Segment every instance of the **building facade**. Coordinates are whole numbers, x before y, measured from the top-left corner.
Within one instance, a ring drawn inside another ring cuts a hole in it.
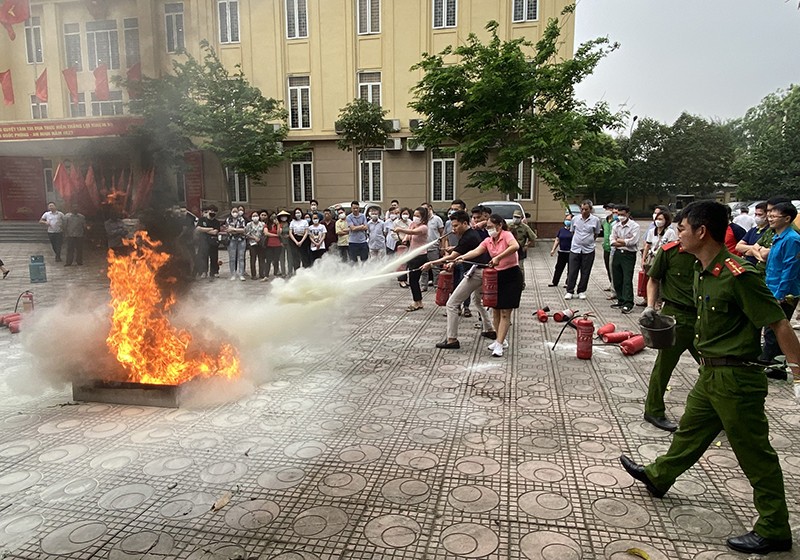
[[[439,52],[449,45],[462,44],[470,32],[486,38],[485,24],[496,19],[501,39],[524,37],[536,43],[549,18],[557,17],[567,2],[563,0],[187,0],[180,2],[157,0],[31,0],[29,19],[15,27],[17,39],[0,36],[0,71],[11,70],[14,102],[0,106],[0,191],[9,189],[8,169],[40,190],[37,202],[59,196],[52,186],[52,171],[63,161],[85,172],[90,165],[107,182],[144,173],[140,161],[120,130],[129,125],[128,93],[114,84],[113,77],[139,73],[154,77],[169,71],[173,60],[184,49],[199,58],[201,39],[208,39],[228,69],[238,65],[265,96],[281,100],[289,113],[287,146],[305,143],[310,149],[254,181],[232,170],[224,170],[210,153],[188,155],[190,162],[202,168],[176,177],[175,198],[196,210],[201,199],[243,204],[249,208],[305,207],[313,197],[323,206],[358,199],[386,207],[392,198],[412,207],[427,199],[436,207],[446,207],[453,198],[463,198],[469,205],[506,196],[464,188],[468,179],[458,171],[457,159],[410,141],[419,117],[408,106],[411,88],[422,78],[421,71],[409,69],[427,52]],[[342,107],[358,96],[380,103],[393,123],[392,137],[382,149],[370,150],[362,166],[354,153],[337,150],[335,123]],[[530,161],[520,164],[520,201],[540,229],[559,224],[563,216],[562,207],[538,179]],[[571,57],[574,39],[572,15],[564,19],[560,57]],[[21,219],[18,213],[6,212],[7,196],[1,198],[4,219]],[[46,71],[46,102],[42,100],[42,72]]]

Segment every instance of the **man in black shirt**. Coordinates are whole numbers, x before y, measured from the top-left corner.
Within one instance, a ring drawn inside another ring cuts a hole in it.
[[[208,275],[209,278],[215,278],[219,276],[218,244],[218,236],[221,224],[216,218],[217,212],[217,206],[210,205],[199,220],[195,230],[198,232],[198,252],[197,250],[198,263],[195,271],[202,279]]]
[[[491,320],[481,301],[482,269],[472,265],[467,271],[463,278],[449,298],[446,305],[447,321],[447,337],[445,341],[436,344],[436,348],[451,349],[456,349],[460,348],[458,337],[459,306],[471,295],[474,306],[481,318],[482,325],[488,330],[482,331],[482,336],[492,339],[496,338],[496,334],[493,329]],[[459,237],[459,244],[444,257],[423,264],[424,269],[451,261],[478,247],[482,240],[480,235],[470,227],[470,216],[464,211],[457,211],[450,218],[454,233]],[[490,256],[486,253],[478,258],[476,262],[487,264]]]

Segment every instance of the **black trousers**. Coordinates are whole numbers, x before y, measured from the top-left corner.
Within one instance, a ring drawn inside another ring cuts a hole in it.
[[[427,253],[417,256],[407,263],[409,279],[409,283],[412,294],[413,302],[422,302],[422,294],[420,284],[421,271],[417,270],[428,261]]]
[[[552,280],[552,284],[558,286],[562,275],[564,270],[568,266],[570,253],[569,251],[558,251],[557,256],[557,260],[555,265],[554,272]]]
[[[567,292],[571,294],[575,292],[575,287],[580,272],[580,281],[577,287],[577,293],[583,293],[587,291],[589,279],[595,256],[595,251],[588,253],[574,253],[570,252],[569,257],[569,262],[567,286]]]
[[[774,358],[782,353],[782,352],[773,331],[770,327],[764,327],[764,344],[760,358],[760,361],[771,362]],[[787,320],[790,320],[797,306],[797,301],[795,301],[791,304],[782,301],[780,304]]]
[[[66,240],[67,251],[66,256],[66,264],[71,265],[74,261],[79,265],[83,265],[83,245],[84,237],[67,237]]]
[[[48,233],[49,239],[56,258],[56,263],[61,261],[62,246],[63,242],[64,234],[60,232],[56,233]]]
[[[252,279],[263,278],[267,275],[265,263],[266,247],[259,244],[254,245],[249,245],[249,257],[251,277]],[[258,275],[256,271],[256,265],[258,265]]]
[[[219,252],[216,235],[211,239],[205,239],[201,237],[199,241],[198,246],[196,274],[202,274],[207,273],[213,276],[219,273]],[[206,234],[203,234],[204,237],[210,237]]]

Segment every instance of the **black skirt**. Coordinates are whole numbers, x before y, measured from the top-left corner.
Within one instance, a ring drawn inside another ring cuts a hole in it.
[[[515,309],[519,307],[523,288],[523,276],[519,266],[517,266],[504,270],[498,271],[498,304],[494,307],[497,309]]]

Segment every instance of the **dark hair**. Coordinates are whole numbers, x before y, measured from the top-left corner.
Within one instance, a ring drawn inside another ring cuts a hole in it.
[[[401,217],[404,212],[407,212],[409,215],[411,217],[413,213],[411,209],[408,207],[403,207],[400,209],[400,213]]]
[[[478,205],[478,206],[473,207],[471,211],[472,214],[481,213],[482,213],[482,206]]]
[[[769,206],[774,206],[781,203],[786,202],[791,202],[790,198],[782,195],[777,195],[766,200],[766,204]]]
[[[360,205],[358,201],[354,200],[350,203],[351,208],[354,204],[355,205],[360,207]]]
[[[628,205],[622,204],[620,204],[615,207],[618,211],[624,211],[630,214],[630,208]]]
[[[781,214],[781,215],[790,217],[790,221],[794,221],[797,216],[797,210],[795,206],[790,202],[782,202],[773,206],[772,210]]]
[[[570,220],[575,216],[571,213],[571,212],[567,212],[565,215],[565,220],[568,216]]]
[[[508,226],[506,221],[501,215],[497,214],[491,214],[489,221],[496,225],[501,228],[499,229],[508,231]]]
[[[749,208],[746,206],[740,206],[739,208],[740,214],[741,212],[748,213],[749,213]]]
[[[211,205],[206,208],[207,211],[212,211],[217,212],[218,210],[217,206],[215,205]]]
[[[394,199],[390,201],[390,204],[397,203],[399,206],[399,201],[396,199]]]
[[[613,203],[607,203],[603,205],[604,210],[605,209],[610,209],[612,210],[616,208],[616,205]]]
[[[302,218],[304,214],[304,213],[302,209],[298,207],[296,207],[292,212],[292,216],[296,216],[296,212],[300,212]]]
[[[667,211],[666,209],[662,211],[661,215],[665,220],[665,224],[664,231],[666,231],[667,227],[672,223],[673,219],[671,214],[668,209]]]
[[[766,211],[767,207],[767,202],[765,201],[761,202],[760,202],[755,205],[754,209],[757,209]]]
[[[420,206],[414,209],[420,213],[421,220],[421,224],[422,223],[426,225],[429,219],[429,212],[426,206]]]
[[[466,205],[464,201],[460,199],[454,199],[451,204],[452,205],[458,205],[462,210],[466,210]]]
[[[661,213],[666,212],[668,211],[668,207],[663,205],[656,205],[654,208],[654,212],[657,208]]]
[[[593,202],[589,199],[584,199],[580,204],[581,207],[585,205],[587,205],[591,208],[593,208]]]
[[[492,209],[489,207],[484,205],[480,205],[481,211],[483,213],[493,214],[492,213]]]
[[[469,224],[471,220],[470,216],[463,210],[459,210],[455,212],[450,216],[450,222],[456,221],[461,223],[465,223]]]
[[[728,215],[729,207],[714,201],[706,200],[693,202],[686,206],[682,211],[682,220],[685,220],[693,230],[702,226],[706,227],[712,239],[720,244],[724,243],[727,230],[729,226]]]

